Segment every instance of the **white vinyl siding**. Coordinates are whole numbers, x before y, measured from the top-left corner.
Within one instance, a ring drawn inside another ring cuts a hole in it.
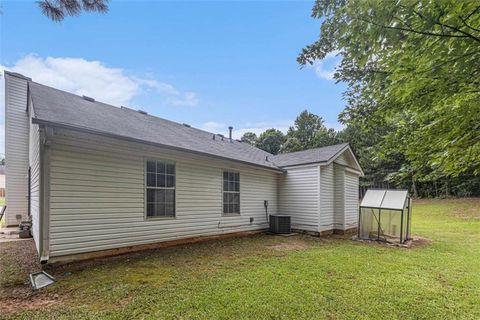
[[[30,210],[32,222],[32,231],[35,242],[37,248],[37,252],[41,253],[40,252],[39,243],[40,245],[40,175],[40,155],[39,126],[35,124],[30,124],[30,145],[29,160],[31,173],[30,192]]]
[[[279,194],[280,214],[291,215],[291,223],[293,228],[310,231],[318,232],[319,216],[319,208],[320,170],[318,165],[303,167],[295,167],[289,168],[285,174],[279,178]]]
[[[56,130],[51,149],[50,176],[50,257],[179,239],[242,231],[265,229],[267,225],[263,200],[269,200],[269,213],[277,213],[277,173],[249,166],[136,143],[64,130]],[[163,159],[176,162],[176,217],[172,219],[144,219],[144,159]],[[224,217],[222,213],[222,182],[223,172],[227,167],[241,174],[242,215]]]
[[[6,81],[5,90],[5,143],[6,165],[6,202],[7,206],[5,220],[6,218],[6,225],[18,225],[22,220],[27,218],[28,208],[28,178],[29,156],[29,118],[26,110],[27,106],[27,80],[7,74],[5,74]],[[22,219],[17,219],[16,215],[21,215]]]
[[[326,166],[321,166],[321,191],[320,195],[321,199],[320,222],[319,231],[331,230],[334,226],[335,218],[335,191],[336,191],[334,187],[335,183],[335,179],[334,174],[333,165]]]
[[[346,171],[345,174],[345,230],[357,226],[358,222],[359,200],[359,196],[358,192],[359,188],[359,175]]]
[[[334,162],[341,165],[345,166],[349,166],[349,162],[345,153],[345,152],[343,153],[336,158]]]
[[[335,182],[334,187],[334,191],[335,195],[334,199],[335,203],[335,222],[334,229],[344,230],[345,220],[345,191],[344,193],[345,185],[345,169],[343,166],[332,164],[334,171]]]

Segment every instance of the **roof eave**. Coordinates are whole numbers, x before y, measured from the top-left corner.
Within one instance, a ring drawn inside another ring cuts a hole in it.
[[[295,167],[311,165],[317,164],[320,165],[325,165],[328,163],[324,161],[313,161],[315,162],[311,162],[299,163],[286,165],[280,166],[278,167],[284,169],[286,168]]]
[[[73,125],[69,124],[54,122],[33,117],[32,119],[32,123],[48,126],[61,128],[104,136],[123,140],[127,141],[140,143],[164,148],[177,151],[187,152],[200,155],[219,159],[229,161],[240,163],[251,166],[257,167],[265,170],[272,171],[278,173],[283,173],[286,171],[284,169],[277,167],[273,167],[265,166],[258,164],[246,161],[225,157],[179,147],[171,146],[163,144],[125,136],[115,134],[111,133]]]
[[[327,165],[332,163],[336,159],[344,152],[348,150],[352,155],[356,165],[357,165],[358,168],[361,176],[363,177],[365,176],[363,170],[360,165],[353,151],[348,143],[347,144],[331,157],[326,163]]]

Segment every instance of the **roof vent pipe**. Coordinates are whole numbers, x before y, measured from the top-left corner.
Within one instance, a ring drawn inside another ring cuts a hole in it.
[[[228,127],[229,131],[229,138],[230,142],[233,142],[232,137],[232,133],[233,127],[231,126]]]
[[[91,97],[83,95],[83,97],[82,95],[83,99],[91,102],[95,102],[95,99]]]

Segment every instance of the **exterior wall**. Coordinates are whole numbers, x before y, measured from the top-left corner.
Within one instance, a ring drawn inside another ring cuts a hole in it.
[[[333,164],[321,167],[321,191],[320,195],[321,199],[320,222],[319,231],[324,231],[333,229],[335,220],[335,193],[336,191],[334,187],[335,185],[335,181]]]
[[[291,215],[292,228],[309,231],[318,232],[320,206],[319,201],[320,179],[320,170],[318,165],[305,167],[295,167],[289,168],[285,174],[279,178],[279,196],[280,214]]]
[[[335,223],[333,227],[335,229],[344,230],[345,220],[345,196],[346,198],[345,191],[345,168],[336,164],[331,164],[334,168],[335,183],[334,185],[335,195],[334,199],[335,203]]]
[[[346,171],[345,174],[345,212],[345,229],[357,227],[358,223],[359,201],[359,175]]]
[[[5,187],[5,176],[4,174],[0,174],[0,189],[4,189]]]
[[[349,166],[350,164],[344,152],[335,159],[334,162],[335,163],[345,166]]]
[[[28,206],[28,186],[29,148],[29,119],[27,111],[27,80],[5,72],[5,143],[6,165],[6,202],[7,206],[5,219],[7,226],[11,226],[18,225],[22,220],[27,218]],[[17,220],[17,216],[22,217]]]
[[[269,201],[269,213],[277,213],[277,173],[264,170],[253,167],[131,142],[64,130],[56,130],[50,150],[49,245],[50,257],[74,254],[200,236],[216,235],[234,232],[264,229],[268,227],[264,207],[264,199]],[[146,158],[175,161],[176,165],[176,218],[144,219],[144,163]],[[232,169],[240,172],[240,215],[230,216],[222,216],[222,189],[223,169]]]
[[[32,222],[32,231],[36,246],[38,252],[40,253],[40,246],[39,248],[40,240],[40,143],[39,126],[35,124],[30,124],[30,132],[29,155],[29,161],[31,173],[30,194],[30,211]]]

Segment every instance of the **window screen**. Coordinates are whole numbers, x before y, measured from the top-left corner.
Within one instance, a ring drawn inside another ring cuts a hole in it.
[[[239,173],[237,172],[223,171],[223,214],[230,214],[234,213],[239,214],[240,212],[240,180]]]
[[[149,160],[146,163],[146,177],[145,181],[146,195],[146,214],[147,218],[158,217],[175,217],[175,164],[170,162]]]

